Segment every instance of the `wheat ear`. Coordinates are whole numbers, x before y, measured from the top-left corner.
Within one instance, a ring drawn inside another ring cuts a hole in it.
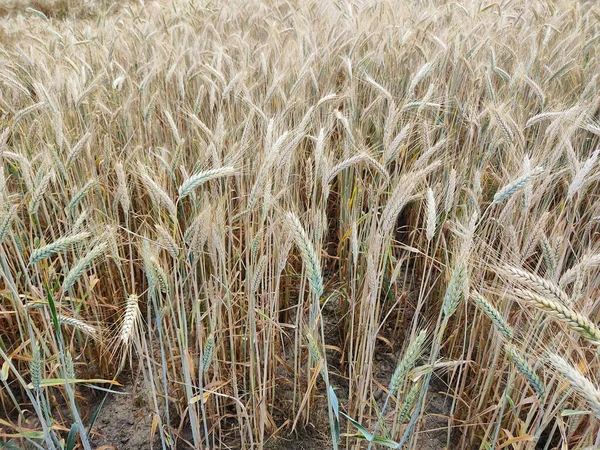
[[[329,172],[327,176],[327,184],[331,183],[339,173],[352,166],[360,163],[365,161],[373,165],[386,179],[390,179],[386,169],[374,159],[369,155],[365,153],[361,153],[346,159],[333,167]]]
[[[570,199],[580,190],[585,183],[586,178],[592,169],[598,159],[600,152],[600,148],[597,148],[592,154],[585,162],[581,168],[576,174],[571,183],[568,189],[567,197]]]
[[[509,344],[505,344],[504,349],[508,358],[527,379],[531,385],[540,397],[544,397],[545,391],[545,387],[533,369],[520,352],[516,348],[514,345]]]
[[[202,363],[202,370],[205,374],[208,370],[212,361],[214,350],[215,344],[214,335],[211,334],[208,338],[203,348]]]
[[[78,192],[74,194],[67,207],[68,210],[72,213],[74,213],[77,206],[89,191],[93,187],[98,183],[95,179],[92,179],[86,183]]]
[[[408,346],[402,358],[398,364],[391,379],[389,390],[390,390],[389,395],[395,395],[408,373],[414,366],[419,358],[422,354],[424,349],[424,345],[427,335],[427,331],[423,329]]]
[[[410,418],[412,410],[417,400],[421,390],[421,383],[415,382],[411,387],[404,400],[399,410],[397,417],[397,424],[400,425],[404,422]]]
[[[562,357],[551,352],[548,357],[552,365],[567,379],[574,390],[584,398],[592,410],[596,418],[600,419],[600,390],[578,370],[575,368]]]
[[[450,281],[445,293],[442,309],[445,317],[448,318],[454,314],[458,306],[464,297],[467,284],[467,273],[466,264],[460,260],[453,270]]]
[[[380,223],[380,234],[383,235],[387,234],[393,227],[398,215],[409,200],[417,184],[422,178],[415,173],[410,173],[401,177],[396,187],[393,191],[381,216]]]
[[[64,316],[59,313],[58,318],[60,323],[68,325],[90,335],[95,335],[97,332],[96,328],[95,328],[80,320],[70,317]]]
[[[426,232],[426,237],[428,241],[432,240],[435,234],[437,218],[436,213],[436,207],[434,194],[432,189],[428,187],[427,191],[426,204],[427,209]]]
[[[12,223],[18,207],[16,205],[12,205],[8,211],[0,217],[0,244],[3,241],[8,231],[11,227]]]
[[[127,346],[129,344],[131,337],[135,332],[138,322],[140,318],[140,311],[138,301],[140,300],[136,294],[131,294],[128,298],[126,303],[124,316],[123,321],[121,326],[120,339],[123,344]]]
[[[499,311],[482,296],[477,292],[475,291],[471,293],[471,298],[490,319],[507,340],[510,341],[513,339],[514,334],[512,329]]]
[[[548,299],[528,290],[519,289],[515,289],[515,293],[539,309],[555,317],[560,321],[564,323],[584,337],[595,344],[600,344],[600,329],[587,318],[571,309],[557,302]]]
[[[174,203],[168,193],[155,181],[149,176],[144,167],[140,167],[141,174],[141,178],[146,187],[153,197],[155,199],[165,207],[173,218],[177,217],[176,216],[176,207]]]
[[[182,199],[189,195],[192,191],[202,184],[210,180],[235,174],[236,170],[232,167],[222,167],[220,168],[212,169],[197,173],[188,177],[184,183],[178,188],[179,198]]]
[[[596,267],[600,265],[600,253],[595,255],[589,256],[584,258],[577,264],[572,267],[563,274],[559,280],[559,284],[563,285],[568,283],[577,277],[580,273],[592,267]]]
[[[68,273],[65,277],[62,286],[63,293],[67,291],[74,285],[77,280],[94,260],[103,254],[108,247],[108,243],[100,243],[93,248],[82,258],[78,261]]]
[[[67,250],[72,246],[86,240],[91,234],[87,232],[82,232],[74,235],[64,237],[58,239],[52,243],[39,248],[33,251],[30,257],[29,264],[33,264],[54,254]]]
[[[286,216],[288,223],[290,226],[294,239],[299,250],[304,264],[307,270],[307,274],[311,288],[316,296],[319,297],[323,294],[323,284],[320,263],[315,249],[299,219],[294,213],[288,212]]]
[[[532,288],[536,290],[541,294],[551,297],[559,301],[566,306],[572,306],[572,301],[566,293],[562,289],[552,282],[536,275],[515,267],[508,266],[504,269],[515,279]]]
[[[512,196],[515,193],[523,188],[529,182],[535,177],[540,174],[544,171],[543,167],[539,166],[529,172],[522,175],[512,182],[508,184],[501,189],[495,194],[492,204],[497,204]]]
[[[127,179],[125,171],[121,163],[116,163],[115,168],[115,172],[117,176],[118,187],[114,199],[114,206],[116,210],[117,203],[120,203],[124,212],[128,213],[131,205],[131,201],[129,195],[127,185]]]

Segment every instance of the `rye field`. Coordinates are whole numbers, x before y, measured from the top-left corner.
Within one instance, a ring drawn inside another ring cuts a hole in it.
[[[593,1],[557,0],[172,0],[4,0],[0,5],[0,448],[53,450],[290,449],[367,449],[592,450],[600,447],[600,7]]]

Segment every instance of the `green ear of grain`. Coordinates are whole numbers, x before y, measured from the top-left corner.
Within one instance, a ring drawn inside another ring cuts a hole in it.
[[[91,234],[87,232],[82,232],[74,235],[64,237],[58,239],[52,243],[44,246],[33,251],[30,256],[29,265],[34,264],[55,254],[66,250],[73,246],[86,240]]]
[[[320,297],[323,293],[324,289],[319,259],[313,245],[299,219],[294,213],[288,212],[286,217],[289,224],[296,244],[300,252],[302,259],[307,271],[309,283],[316,297]]]
[[[397,415],[397,424],[400,425],[401,424],[410,418],[412,410],[419,395],[421,390],[421,382],[415,382],[411,387],[402,404]]]
[[[501,189],[495,194],[492,204],[497,204],[502,202],[510,197],[515,193],[522,189],[534,178],[543,172],[544,168],[540,166],[527,173],[524,174],[512,182],[508,184]]]
[[[542,382],[533,369],[526,360],[516,348],[514,345],[509,344],[505,344],[504,348],[506,354],[511,362],[514,363],[517,368],[527,379],[531,385],[541,398],[543,398],[546,390]]]
[[[213,358],[213,354],[215,345],[214,335],[211,334],[207,339],[203,349],[202,362],[202,369],[203,373],[206,373],[210,367]]]
[[[65,277],[62,286],[63,293],[69,290],[92,263],[94,260],[103,255],[108,247],[108,243],[101,243],[96,246],[75,264]]]
[[[459,261],[453,271],[444,297],[442,309],[444,316],[447,318],[451,317],[455,312],[464,297],[467,284],[467,272],[466,263]]]
[[[475,291],[471,293],[471,297],[484,313],[489,317],[492,322],[508,341],[512,341],[514,333],[512,329],[509,325],[505,320],[501,313],[482,296],[477,292]]]
[[[427,336],[427,330],[422,330],[408,346],[403,356],[397,366],[392,377],[389,388],[390,392],[390,395],[395,395],[409,372],[414,367],[424,350],[424,346]]]

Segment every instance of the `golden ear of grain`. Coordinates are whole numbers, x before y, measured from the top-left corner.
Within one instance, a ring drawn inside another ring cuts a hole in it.
[[[570,199],[578,192],[579,192],[584,185],[586,181],[587,176],[592,170],[598,159],[600,152],[600,148],[599,146],[585,162],[581,168],[576,174],[571,183],[568,189],[567,197]]]
[[[118,186],[117,191],[115,195],[114,202],[114,207],[116,208],[118,203],[120,203],[124,212],[127,214],[129,211],[131,203],[128,190],[127,183],[127,179],[125,171],[122,164],[119,162],[115,164],[115,172],[117,176]]]
[[[158,291],[167,294],[170,289],[170,283],[169,278],[160,263],[155,252],[151,250],[148,242],[144,241],[142,245],[142,257],[147,278],[149,285],[150,292],[154,293]]]
[[[165,207],[173,219],[176,217],[176,208],[175,204],[167,192],[149,175],[144,167],[140,167],[141,178],[143,182],[153,198]]]
[[[596,255],[587,256],[583,258],[580,262],[572,267],[563,274],[560,279],[558,283],[562,286],[574,280],[577,276],[586,270],[595,267],[600,266],[600,254],[594,254]]]
[[[534,274],[525,271],[516,267],[506,266],[505,271],[514,279],[524,284],[529,288],[536,290],[541,294],[559,301],[566,306],[572,306],[572,301],[566,293],[561,288],[551,281]]]
[[[556,353],[550,353],[548,357],[551,364],[565,377],[576,392],[584,398],[592,410],[597,419],[600,419],[600,390],[578,370]]]
[[[436,209],[435,199],[433,191],[431,188],[427,188],[426,206],[427,210],[426,227],[426,236],[428,241],[432,240],[435,234],[437,218]]]
[[[127,298],[120,334],[120,340],[123,345],[128,346],[131,340],[132,335],[136,332],[137,325],[140,318],[139,299],[136,294],[132,294]]]
[[[97,334],[97,329],[81,320],[70,317],[64,316],[59,314],[58,317],[60,324],[66,324],[83,332],[92,336]]]
[[[202,172],[197,173],[189,177],[178,189],[180,199],[182,199],[189,195],[192,191],[202,184],[210,180],[235,174],[235,169],[232,167],[221,167],[223,168],[212,169]]]
[[[389,179],[389,176],[386,170],[375,160],[367,154],[361,153],[345,160],[341,162],[332,168],[329,172],[327,178],[327,182],[331,183],[339,173],[352,166],[360,163],[364,161],[370,163],[374,167],[387,179]]]
[[[555,301],[548,299],[528,290],[519,289],[515,289],[516,294],[539,309],[548,313],[553,316],[596,345],[600,345],[600,329],[586,317],[567,307]]]
[[[409,174],[401,177],[397,185],[390,196],[381,216],[380,223],[380,234],[383,236],[393,229],[398,215],[410,198],[419,181],[420,181],[415,174]]]

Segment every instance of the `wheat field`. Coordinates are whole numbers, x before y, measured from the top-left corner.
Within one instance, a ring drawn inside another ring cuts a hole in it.
[[[0,6],[0,447],[11,449],[378,449],[592,449],[600,446],[600,168],[600,7],[594,2],[567,0],[442,1],[199,0],[141,1],[12,0]],[[110,425],[116,402],[128,402],[125,424]],[[130,437],[134,425],[142,436],[136,445]]]

